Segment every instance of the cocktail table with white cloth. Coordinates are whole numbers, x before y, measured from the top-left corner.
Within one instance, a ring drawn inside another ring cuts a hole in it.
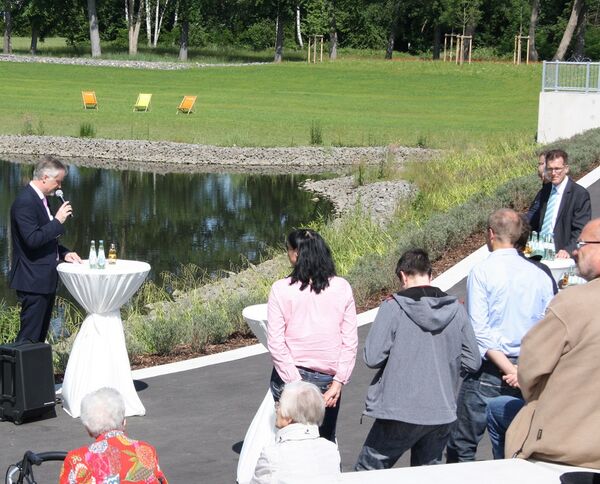
[[[564,273],[570,271],[575,270],[576,263],[572,258],[564,259],[559,259],[557,258],[553,260],[546,260],[544,259],[540,261],[547,266],[550,270],[557,284],[560,288],[562,284],[559,284],[562,278]],[[586,281],[582,278],[577,275],[571,275],[569,278],[569,285],[576,285],[585,283]]]
[[[276,431],[275,422],[276,420],[273,395],[268,388],[266,394],[246,433],[238,462],[236,480],[238,484],[247,484],[252,479],[257,462],[264,446],[275,443]],[[242,315],[244,319],[261,344],[267,348],[267,304],[259,304],[244,308]]]
[[[63,263],[58,265],[57,269],[62,281],[72,295],[88,313],[77,335],[69,357],[62,388],[63,409],[73,417],[79,417],[81,401],[86,394],[105,386],[113,387],[121,393],[125,402],[126,416],[145,415],[145,409],[135,390],[124,336],[120,310],[121,306],[129,300],[142,284],[150,270],[150,265],[144,262],[123,260],[118,260],[116,264],[107,265],[105,269],[91,269],[86,261],[82,264]]]

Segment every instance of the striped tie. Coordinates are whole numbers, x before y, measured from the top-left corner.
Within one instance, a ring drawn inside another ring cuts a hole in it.
[[[548,200],[545,214],[541,232],[543,234],[553,234],[553,222],[554,214],[556,207],[556,201],[558,197],[558,192],[555,186],[553,186],[550,196]]]

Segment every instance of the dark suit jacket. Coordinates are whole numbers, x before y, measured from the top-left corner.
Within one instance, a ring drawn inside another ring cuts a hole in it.
[[[56,219],[50,221],[42,201],[31,186],[27,185],[19,194],[11,206],[11,232],[13,252],[12,265],[9,276],[10,287],[17,290],[42,294],[50,294],[56,291],[58,277],[56,267],[58,263],[57,258],[63,259],[68,250],[59,244],[57,238],[64,233],[64,226]]]
[[[576,246],[576,242],[583,228],[591,219],[591,210],[590,197],[587,190],[574,182],[569,177],[560,205],[554,229],[554,235],[555,247],[557,251],[563,249],[571,254]],[[533,211],[532,216],[530,221],[532,230],[539,232],[543,223],[547,204],[552,188],[552,183],[546,183],[539,192],[540,203],[538,209]]]

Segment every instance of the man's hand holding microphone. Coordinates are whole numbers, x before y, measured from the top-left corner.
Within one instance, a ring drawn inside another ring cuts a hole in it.
[[[69,201],[65,201],[63,191],[59,188],[54,194],[63,202],[61,206],[55,214],[55,218],[62,224],[64,224],[67,218],[73,216],[72,207]],[[76,263],[82,263],[81,259],[76,252],[68,252],[64,257],[65,262]]]

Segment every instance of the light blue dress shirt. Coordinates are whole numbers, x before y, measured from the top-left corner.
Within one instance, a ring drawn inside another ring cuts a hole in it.
[[[553,296],[552,284],[547,275],[533,264],[518,255],[516,249],[500,249],[492,252],[487,258],[472,269],[467,281],[467,309],[477,340],[481,356],[485,356],[487,350],[499,350],[507,356],[519,357],[521,341],[526,332],[543,318],[547,307]]]

